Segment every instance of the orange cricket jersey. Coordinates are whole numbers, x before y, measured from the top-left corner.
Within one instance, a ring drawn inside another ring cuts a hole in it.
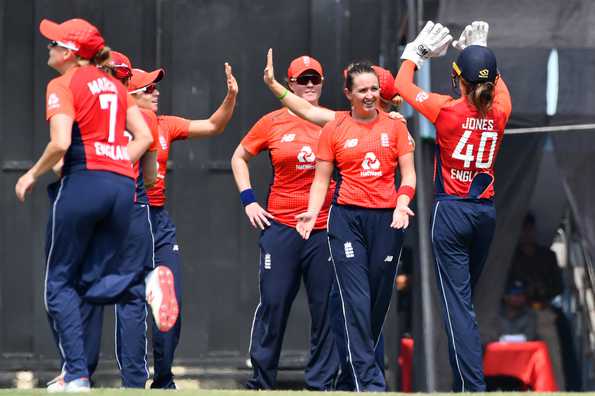
[[[496,82],[493,104],[489,112],[483,118],[476,108],[464,98],[455,99],[449,96],[425,92],[413,83],[415,64],[409,60],[402,64],[394,84],[400,94],[409,104],[432,122],[436,128],[436,151],[434,171],[435,190],[437,194],[444,194],[464,198],[468,197],[474,177],[479,173],[485,173],[491,176],[492,182],[478,198],[492,199],[494,195],[494,164],[502,142],[505,128],[512,108],[510,95],[505,83],[500,76]]]
[[[65,74],[50,81],[47,87],[46,98],[46,117],[49,121],[55,114],[67,114],[73,118],[72,135],[71,144],[64,157],[63,176],[78,170],[100,170],[109,171],[133,178],[133,170],[127,151],[128,139],[125,135],[126,113],[128,108],[135,105],[133,100],[129,96],[125,87],[117,80],[93,66],[74,67]]]
[[[154,185],[147,189],[147,193],[150,205],[160,207],[165,205],[166,199],[166,184],[165,180],[167,168],[167,164],[171,142],[178,140],[187,139],[189,135],[189,130],[190,120],[179,117],[166,115],[157,117],[158,125],[158,142],[157,147],[158,151],[157,158],[158,162],[157,179]]]
[[[410,136],[406,127],[401,121],[389,118],[385,113],[380,112],[374,121],[365,123],[354,120],[348,111],[336,112],[335,119],[324,126],[318,148],[318,160],[332,161],[338,169],[340,174],[340,180],[337,184],[334,202],[338,204],[372,208],[392,208],[396,207],[397,193],[395,186],[395,173],[398,166],[398,157],[414,151],[414,143]]]
[[[304,120],[289,112],[285,107],[267,114],[258,121],[241,141],[242,146],[252,155],[257,155],[260,151],[268,150],[274,174],[267,201],[267,209],[275,218],[278,222],[294,228],[297,224],[295,216],[308,210],[309,192],[315,175],[316,150],[321,132],[321,128],[317,125]],[[325,229],[331,200],[334,189],[334,182],[332,181],[325,201],[315,224],[314,229]]]

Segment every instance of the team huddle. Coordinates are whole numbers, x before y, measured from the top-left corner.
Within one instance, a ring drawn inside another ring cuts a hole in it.
[[[364,62],[351,63],[344,71],[344,93],[350,104],[350,111],[334,111],[318,105],[325,74],[321,63],[309,56],[300,56],[290,63],[285,86],[275,79],[272,49],[268,54],[263,80],[284,107],[263,116],[242,139],[231,158],[232,170],[246,214],[253,227],[260,228],[259,301],[252,324],[249,350],[253,373],[246,386],[251,389],[274,389],[283,338],[289,313],[303,278],[311,314],[310,356],[304,376],[308,390],[385,391],[383,326],[391,298],[406,229],[415,213],[409,208],[416,192],[415,144],[397,107],[403,99],[436,126],[435,197],[432,213],[431,237],[455,391],[485,391],[481,345],[472,302],[473,289],[482,271],[495,228],[494,164],[511,110],[510,95],[498,71],[495,55],[487,47],[488,23],[470,23],[455,42],[446,27],[429,21],[414,41],[405,46],[396,78],[386,69]],[[154,374],[150,388],[175,389],[172,365],[181,330],[181,261],[175,226],[166,209],[166,172],[170,146],[176,140],[210,137],[223,132],[234,111],[238,87],[230,66],[226,63],[227,94],[220,106],[208,119],[192,120],[170,115],[157,115],[159,95],[157,84],[166,76],[163,68],[149,72],[133,67],[127,56],[107,47],[98,29],[83,19],[71,19],[60,24],[44,19],[40,25],[41,34],[50,40],[48,65],[61,74],[47,85],[46,117],[50,125],[50,141],[39,160],[16,184],[16,195],[22,201],[41,175],[53,169],[60,179],[47,187],[51,204],[47,229],[44,303],[61,361],[62,373],[47,385],[50,392],[88,391],[98,362],[104,306],[115,305],[116,358],[124,387],[144,388],[149,376],[147,357],[147,324],[152,326]],[[452,66],[452,86],[460,91],[459,98],[427,92],[414,84],[414,73],[430,58],[445,55],[451,44],[460,52]],[[269,151],[274,177],[265,208],[258,203],[250,182],[249,161],[262,151]]]

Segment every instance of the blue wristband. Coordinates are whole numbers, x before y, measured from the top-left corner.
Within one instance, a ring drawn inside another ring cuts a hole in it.
[[[256,202],[256,198],[252,189],[251,187],[240,192],[240,198],[241,202],[244,207],[254,202]]]

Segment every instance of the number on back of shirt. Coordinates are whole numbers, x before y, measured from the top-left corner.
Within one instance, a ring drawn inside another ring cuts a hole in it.
[[[103,110],[109,110],[109,128],[108,143],[115,143],[116,116],[117,117],[117,94],[99,94],[100,108]]]
[[[452,158],[464,161],[464,168],[469,168],[475,160],[475,167],[479,169],[487,169],[491,167],[494,157],[498,136],[498,132],[488,131],[482,132],[477,154],[474,156],[474,145],[467,142],[472,135],[472,131],[466,130],[459,141],[452,155]],[[484,158],[488,141],[490,142],[490,147],[485,162]]]

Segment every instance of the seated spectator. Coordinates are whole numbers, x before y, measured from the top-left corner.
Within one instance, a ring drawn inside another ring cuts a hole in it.
[[[524,283],[529,304],[535,308],[544,308],[549,306],[554,297],[560,294],[563,288],[561,271],[558,265],[555,253],[548,248],[538,245],[536,241],[536,226],[535,217],[529,212],[525,217],[522,228],[521,234],[508,276],[508,284],[515,280],[519,280]]]
[[[500,332],[500,341],[514,341],[518,342],[533,341],[537,339],[537,318],[536,313],[532,310],[528,304],[525,286],[522,281],[516,280],[511,283],[507,288],[505,292],[501,311]]]
[[[518,245],[508,274],[508,284],[517,279],[525,284],[528,305],[533,308],[537,318],[537,328],[539,328],[539,338],[547,344],[556,377],[556,381],[560,389],[565,389],[565,377],[563,373],[561,358],[561,345],[556,322],[562,318],[560,311],[552,306],[552,300],[563,292],[562,272],[558,264],[555,253],[548,248],[538,244],[536,240],[536,221],[533,214],[528,213],[524,219]]]

